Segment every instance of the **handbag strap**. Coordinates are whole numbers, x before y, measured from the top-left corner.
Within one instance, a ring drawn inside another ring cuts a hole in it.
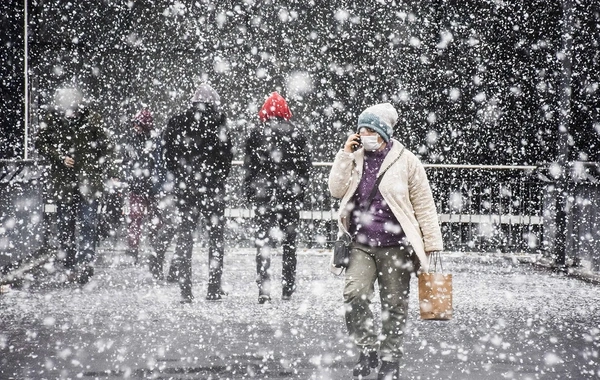
[[[430,255],[429,260],[429,264],[430,268],[432,267],[431,263],[433,259],[433,272],[437,272],[437,267],[439,262],[440,272],[441,273],[443,273],[442,259],[439,251],[435,251]]]
[[[365,204],[365,205],[362,210],[364,211],[368,210],[378,190],[379,185],[384,175],[390,167],[391,167],[396,163],[403,153],[405,148],[403,146],[402,149],[400,153],[388,167],[377,177],[376,182],[369,195]]]

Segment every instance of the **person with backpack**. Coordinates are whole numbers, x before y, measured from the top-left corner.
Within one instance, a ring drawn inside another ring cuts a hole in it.
[[[271,285],[270,252],[279,242],[283,245],[282,274],[282,300],[289,300],[296,289],[296,239],[305,190],[308,183],[311,164],[306,137],[298,126],[291,122],[292,114],[285,99],[274,91],[266,100],[259,112],[260,126],[252,130],[245,143],[244,176],[244,191],[247,201],[253,205],[254,217],[253,222],[256,228],[255,244],[257,249],[256,258],[257,282],[259,290],[258,302],[262,304],[271,301]]]

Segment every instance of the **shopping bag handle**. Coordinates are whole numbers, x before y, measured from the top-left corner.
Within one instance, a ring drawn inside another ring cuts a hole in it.
[[[437,272],[437,267],[439,262],[440,272],[441,273],[445,272],[443,271],[442,260],[440,251],[433,251],[429,256],[429,268],[433,268],[433,272]],[[432,259],[433,261],[433,267],[432,264]]]

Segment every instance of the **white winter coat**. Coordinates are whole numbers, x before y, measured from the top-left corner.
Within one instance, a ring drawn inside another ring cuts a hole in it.
[[[379,171],[378,176],[401,154],[400,158],[387,171],[381,181],[379,189],[384,199],[400,224],[415,252],[421,264],[421,271],[428,272],[428,262],[426,252],[439,251],[443,249],[442,236],[436,209],[430,186],[423,166],[419,159],[412,153],[405,149],[399,141],[393,139],[393,146],[385,158]],[[356,191],[362,177],[364,157],[364,149],[360,149],[350,154],[341,149],[336,155],[329,177],[329,189],[332,196],[341,199],[338,218],[339,236],[348,232],[350,212],[347,208],[348,203]],[[332,272],[342,273],[340,269],[332,267]]]

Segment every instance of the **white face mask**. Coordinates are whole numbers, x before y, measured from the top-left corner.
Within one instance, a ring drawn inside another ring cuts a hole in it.
[[[382,145],[383,144],[378,142],[378,136],[376,135],[369,135],[367,136],[361,136],[361,142],[363,146],[366,151],[377,151]]]

